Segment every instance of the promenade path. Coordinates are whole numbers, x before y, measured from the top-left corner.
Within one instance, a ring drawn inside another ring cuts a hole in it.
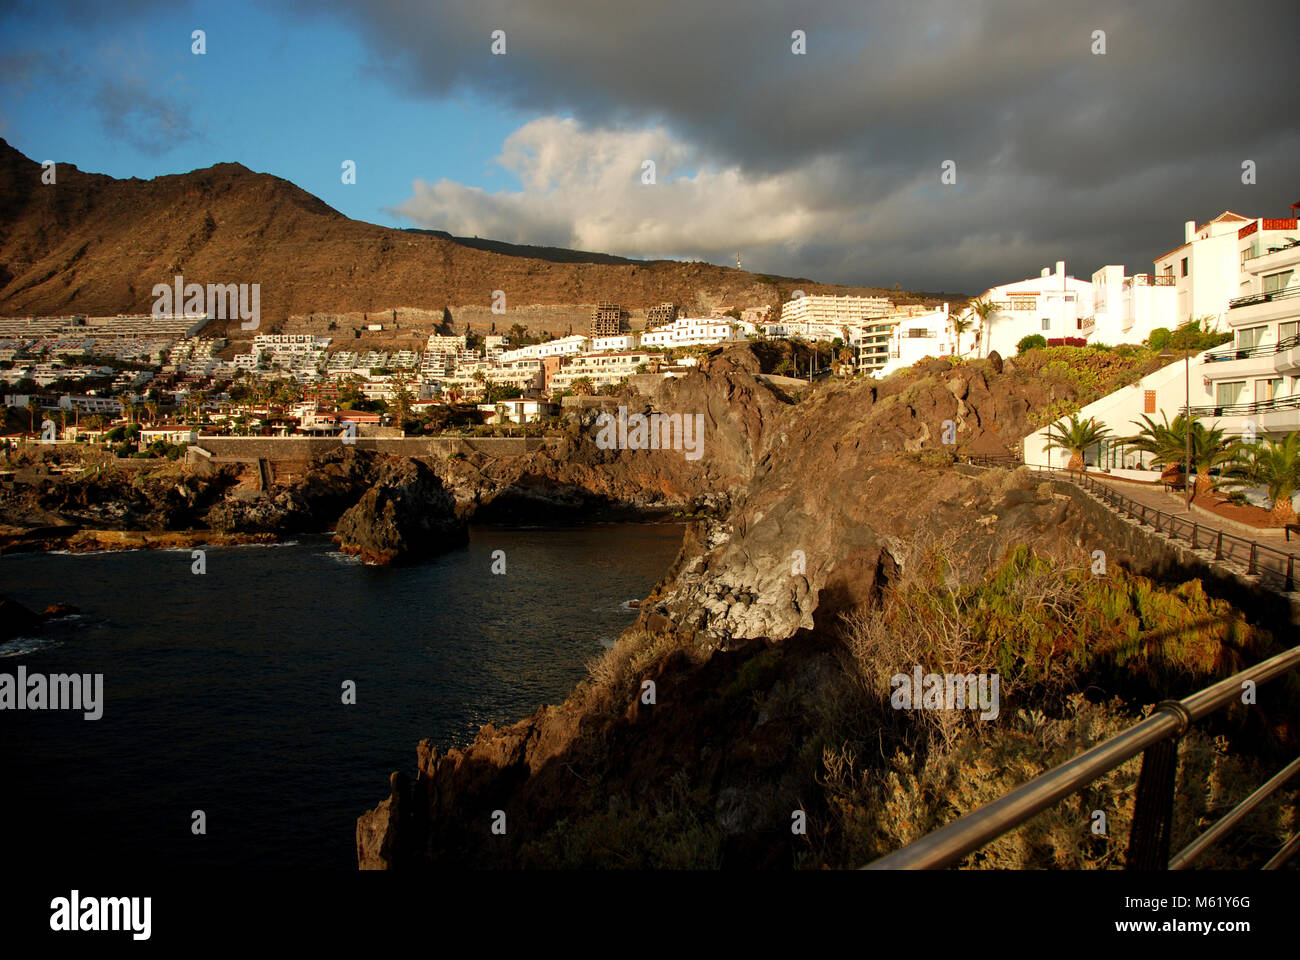
[[[1172,493],[1151,485],[1112,479],[1090,471],[1089,476],[1104,483],[1121,495],[1146,506],[1195,522],[1199,527],[1237,537],[1257,541],[1283,553],[1300,558],[1300,538],[1293,533],[1289,542],[1281,532],[1261,531],[1247,525],[1226,520],[1203,508],[1197,509],[1195,498],[1189,511],[1181,493]]]

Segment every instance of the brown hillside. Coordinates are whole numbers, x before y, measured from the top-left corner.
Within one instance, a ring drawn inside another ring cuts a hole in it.
[[[56,185],[41,184],[41,167],[0,139],[0,315],[108,314],[150,311],[153,286],[182,273],[188,283],[260,283],[262,330],[295,315],[344,313],[409,307],[440,311],[444,307],[489,306],[493,289],[506,291],[507,307],[590,304],[608,298],[636,310],[668,299],[698,310],[722,303],[744,307],[777,301],[798,287],[808,292],[885,293],[880,288],[842,287],[793,278],[771,278],[706,263],[628,260],[603,254],[455,238],[437,231],[398,230],[351,220],[289,182],[230,163],[150,180],[120,180],[58,164]]]

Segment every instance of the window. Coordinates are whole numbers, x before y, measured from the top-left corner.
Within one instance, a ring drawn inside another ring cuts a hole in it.
[[[1181,259],[1181,276],[1185,277],[1188,276],[1189,258],[1185,257]]]
[[[1050,319],[1045,317],[1041,321],[1043,331],[1046,331],[1050,330]]]
[[[1255,327],[1241,329],[1237,331],[1238,340],[1237,346],[1239,350],[1254,348],[1260,345],[1267,330],[1267,326],[1259,326]]]
[[[1268,402],[1282,395],[1283,378],[1271,378],[1269,379],[1260,379],[1255,381],[1255,402]]]
[[[1280,291],[1286,288],[1294,271],[1288,270],[1277,273],[1263,276],[1263,293],[1272,293]]]
[[[1144,393],[1144,414],[1154,414],[1156,411],[1156,391],[1147,389]]]
[[[1246,389],[1246,380],[1238,381],[1220,382],[1216,384],[1216,406],[1222,407],[1237,404],[1244,401]]]
[[[1279,343],[1292,339],[1300,335],[1300,321],[1293,321],[1279,324]]]

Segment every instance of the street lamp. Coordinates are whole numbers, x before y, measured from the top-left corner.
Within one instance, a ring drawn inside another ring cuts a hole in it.
[[[1185,470],[1184,475],[1185,497],[1185,507],[1190,513],[1191,493],[1191,460],[1192,416],[1190,410],[1190,348],[1185,347],[1183,353],[1185,364],[1185,402],[1184,413],[1185,421],[1184,425],[1185,439]],[[1178,355],[1167,347],[1157,355],[1157,359],[1170,360]]]

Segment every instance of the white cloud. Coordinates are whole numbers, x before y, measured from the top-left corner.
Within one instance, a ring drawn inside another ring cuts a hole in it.
[[[825,183],[843,178],[837,162],[819,159],[795,170],[771,175],[752,175],[735,166],[719,167],[662,127],[634,130],[584,127],[571,118],[548,116],[527,123],[508,137],[496,162],[519,178],[522,190],[490,192],[444,179],[432,184],[417,179],[412,196],[392,211],[422,226],[516,242],[552,244],[631,256],[709,256],[741,248],[797,247],[814,233],[844,236],[852,216],[838,197],[826,196]],[[641,182],[646,159],[655,162],[655,184]]]

